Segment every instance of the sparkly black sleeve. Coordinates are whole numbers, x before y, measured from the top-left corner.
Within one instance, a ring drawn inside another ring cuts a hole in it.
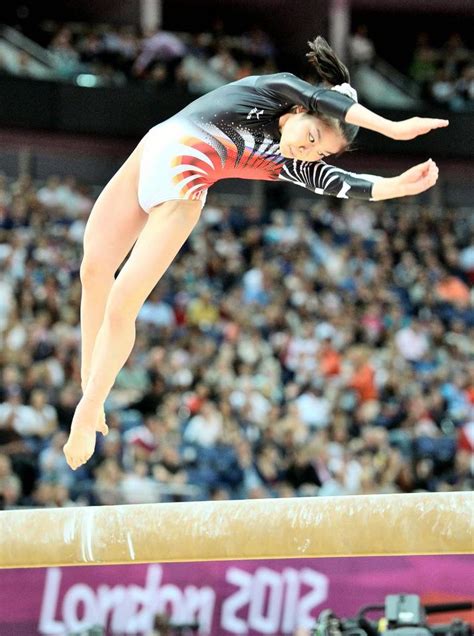
[[[278,74],[260,76],[255,85],[256,90],[277,102],[283,107],[289,107],[300,104],[310,111],[315,112],[342,120],[351,106],[355,103],[353,99],[336,91],[322,87],[314,86],[290,73],[276,73]]]
[[[371,200],[373,183],[381,177],[372,175],[352,173],[330,165],[322,161],[314,162],[307,162],[289,159],[284,164],[279,176],[279,180],[287,181],[311,190],[319,194],[326,194],[342,198],[352,198],[366,200]]]

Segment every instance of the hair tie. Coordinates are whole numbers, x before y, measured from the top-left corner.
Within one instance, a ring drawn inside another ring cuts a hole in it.
[[[338,85],[332,86],[331,89],[341,93],[351,98],[356,102],[358,102],[358,97],[357,92],[348,82]]]

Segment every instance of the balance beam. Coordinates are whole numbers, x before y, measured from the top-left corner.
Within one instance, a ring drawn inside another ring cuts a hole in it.
[[[133,505],[4,511],[0,513],[0,568],[84,565],[284,558],[401,555],[466,554],[474,552],[474,492],[451,492],[314,498],[272,499]]]

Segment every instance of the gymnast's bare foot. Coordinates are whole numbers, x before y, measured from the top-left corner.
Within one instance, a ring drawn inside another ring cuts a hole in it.
[[[105,416],[103,406],[93,402],[89,401],[83,397],[77,406],[71,426],[71,430],[68,440],[63,449],[68,464],[74,470],[87,462],[94,452],[96,440],[96,432],[100,432],[105,435],[108,433],[108,428],[105,422]],[[95,421],[95,425],[90,424]]]

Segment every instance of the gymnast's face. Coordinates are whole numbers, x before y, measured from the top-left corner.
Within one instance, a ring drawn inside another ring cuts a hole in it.
[[[296,112],[287,113],[281,117],[279,122],[281,135],[280,146],[281,153],[284,157],[297,159],[305,161],[318,161],[343,151],[347,144],[341,131],[327,123],[322,119],[305,111],[301,107],[297,107]]]

